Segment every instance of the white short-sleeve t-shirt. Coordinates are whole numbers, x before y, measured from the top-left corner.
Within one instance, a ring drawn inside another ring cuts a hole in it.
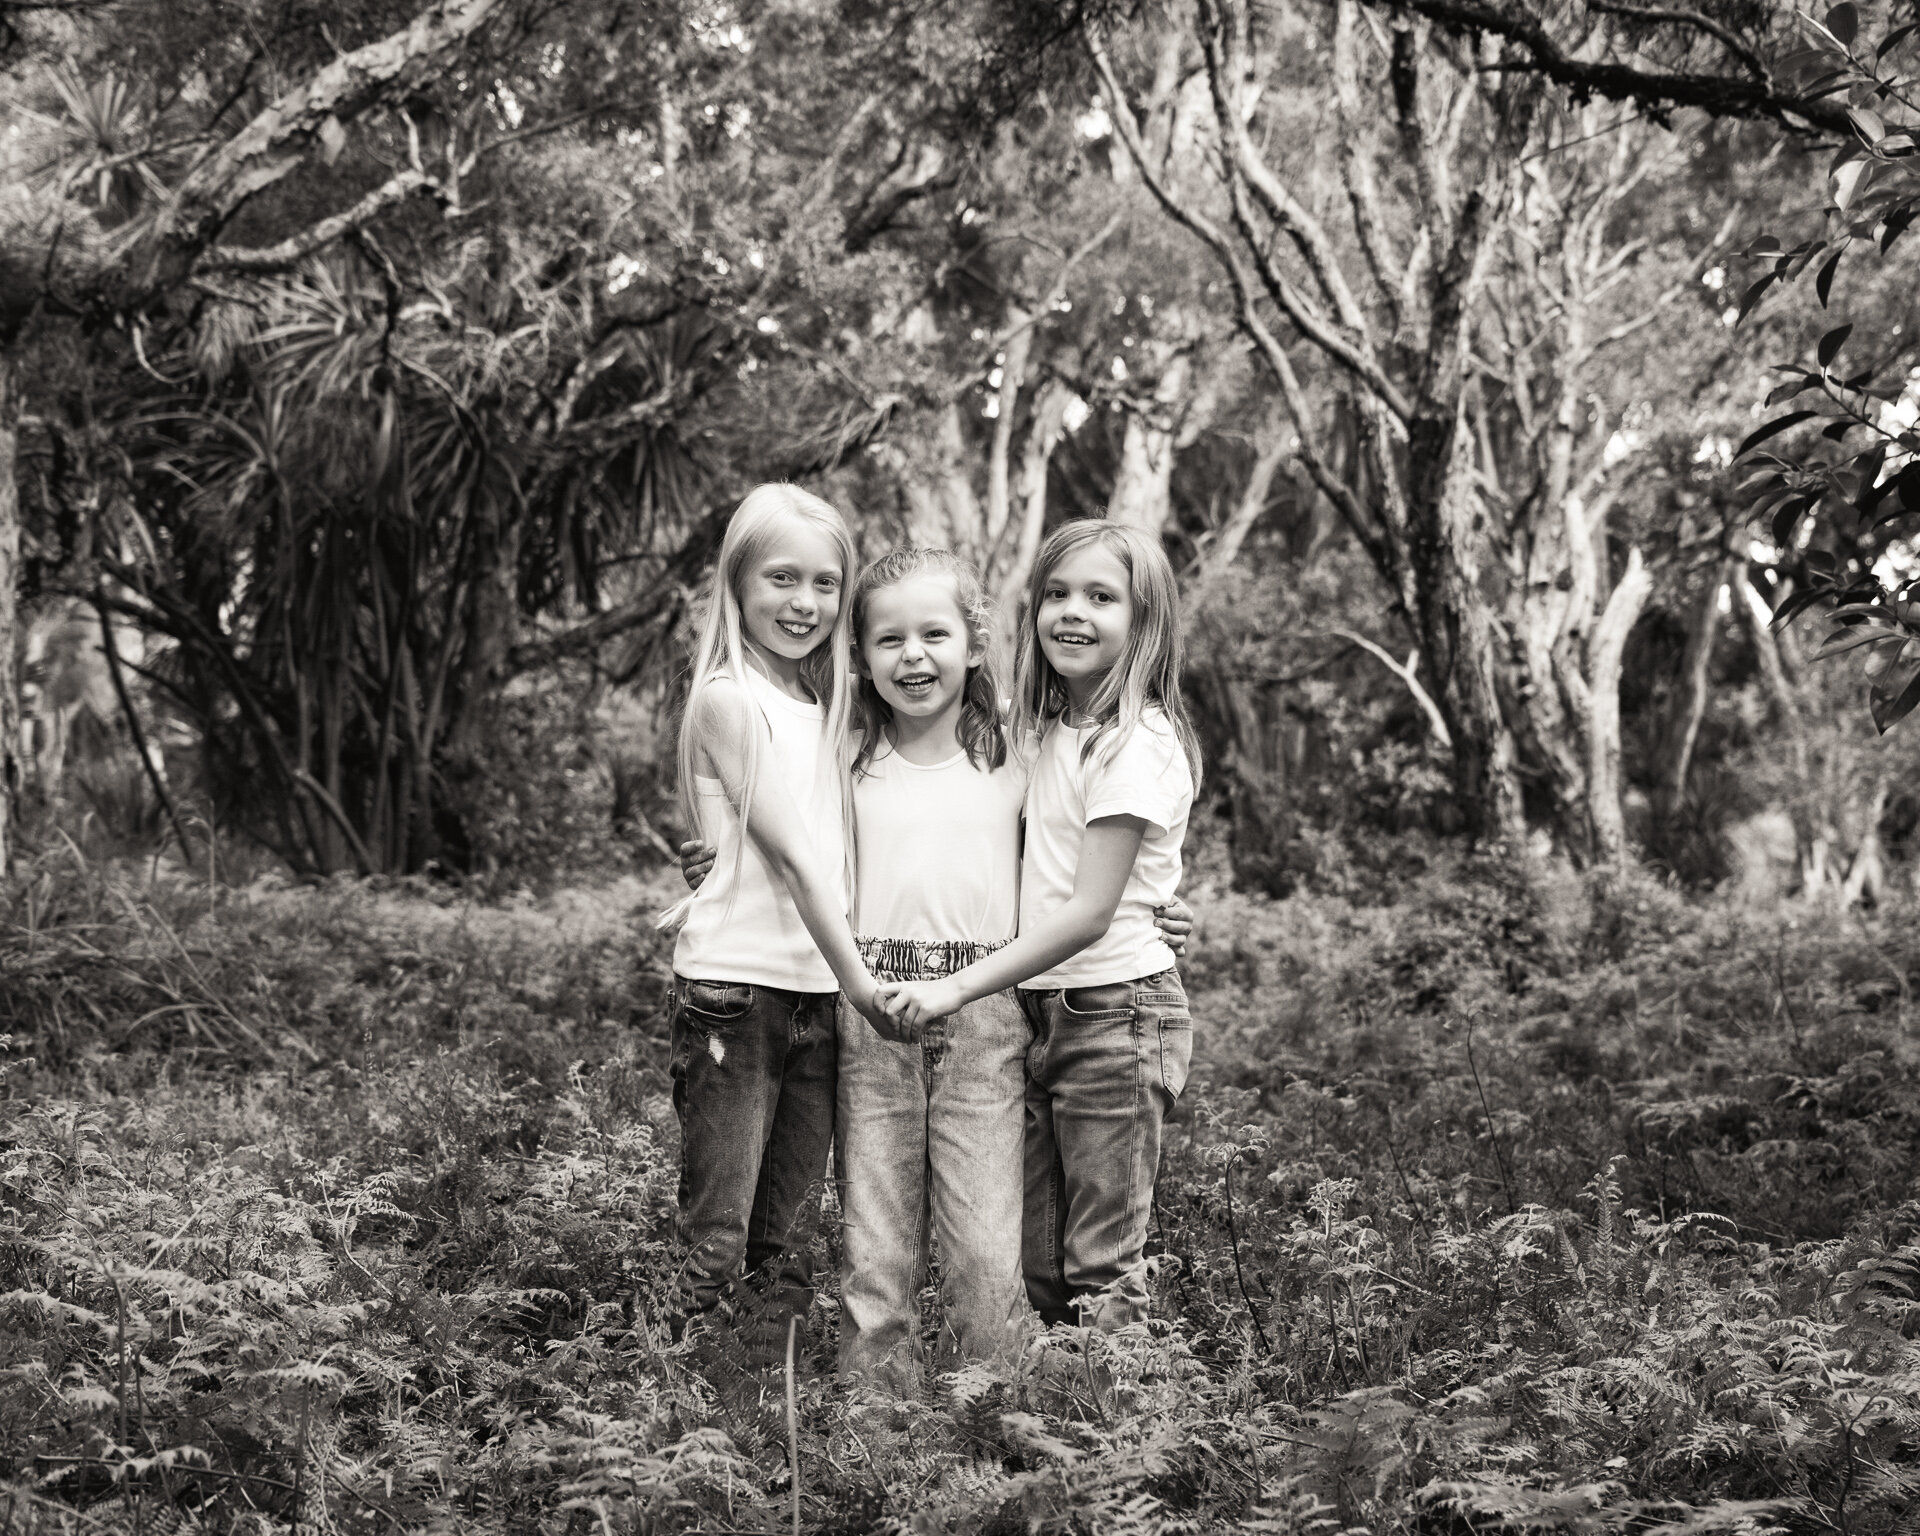
[[[1070,900],[1085,827],[1092,821],[1119,814],[1141,818],[1149,825],[1107,934],[1061,964],[1020,984],[1027,990],[1081,987],[1140,979],[1170,968],[1176,960],[1155,926],[1153,909],[1174,897],[1182,872],[1181,850],[1195,790],[1185,754],[1164,712],[1151,708],[1126,738],[1103,740],[1088,759],[1081,749],[1094,728],[1073,728],[1057,721],[1043,735],[1029,786],[1020,915],[1023,932]]]
[[[1027,784],[1027,765],[1011,753],[1000,769],[980,769],[961,751],[940,763],[921,766],[887,746],[853,782],[857,877],[857,932],[872,937],[1000,943],[1013,938],[1019,912],[1021,811]]]

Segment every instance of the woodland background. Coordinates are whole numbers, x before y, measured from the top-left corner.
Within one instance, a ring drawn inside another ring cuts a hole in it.
[[[0,0],[0,1503],[9,1530],[1089,1531],[1920,1531],[1920,1063],[1911,1036],[1920,953],[1920,614],[1914,304],[1915,21],[1910,6],[1423,0],[684,4],[499,0]],[[1188,689],[1211,775],[1188,846],[1199,1058],[1160,1184],[1156,1323],[1128,1335],[1037,1337],[1011,1380],[961,1370],[907,1402],[834,1385],[830,1288],[788,1404],[724,1339],[674,1346],[652,1320],[668,1278],[675,1153],[653,912],[676,886],[670,734],[692,603],[731,506],[766,478],[799,480],[847,511],[865,550],[943,543],[981,561],[1010,635],[1038,539],[1059,519],[1105,513],[1163,537],[1188,602]]]

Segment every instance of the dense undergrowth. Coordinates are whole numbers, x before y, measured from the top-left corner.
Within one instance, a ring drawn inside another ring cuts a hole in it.
[[[0,1506],[9,1530],[663,1531],[1018,1532],[1920,1531],[1920,1061],[1910,1038],[1920,951],[1914,912],[1762,914],[1690,904],[1644,881],[1522,880],[1496,867],[1451,861],[1412,878],[1392,907],[1209,896],[1190,967],[1201,1046],[1161,1180],[1155,1257],[1162,1318],[1128,1335],[1037,1334],[1010,1380],[964,1370],[905,1402],[832,1382],[833,1296],[824,1295],[796,1377],[797,1506],[782,1373],[755,1376],[719,1333],[672,1344],[654,1319],[673,1264],[674,1131],[665,1078],[664,957],[643,917],[659,892],[632,880],[535,904],[480,906],[419,886],[218,889],[53,854],[22,872],[0,947]]]

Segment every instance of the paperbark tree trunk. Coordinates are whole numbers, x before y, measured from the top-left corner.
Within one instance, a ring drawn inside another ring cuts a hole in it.
[[[907,538],[913,546],[949,548],[965,553],[974,551],[983,525],[981,505],[969,474],[965,432],[958,403],[949,402],[938,417],[937,438],[928,457],[932,461],[924,471],[907,479]]]
[[[1155,386],[1151,411],[1129,413],[1123,437],[1120,459],[1108,508],[1109,519],[1158,535],[1164,530],[1170,514],[1171,479],[1175,456],[1176,430],[1169,418],[1177,411],[1188,390],[1192,374],[1191,358],[1183,351],[1170,355]]]
[[[0,879],[10,871],[13,853],[16,810],[24,781],[21,765],[16,595],[20,541],[18,482],[16,476],[16,451],[20,410],[16,364],[10,345],[0,341]]]
[[[1595,630],[1589,661],[1588,760],[1588,811],[1592,823],[1596,863],[1615,864],[1625,862],[1629,854],[1621,800],[1619,684],[1625,642],[1650,593],[1652,584],[1638,548],[1634,547]]]
[[[1458,418],[1440,420],[1416,418],[1410,431],[1409,520],[1415,530],[1413,559],[1421,649],[1438,686],[1430,689],[1446,718],[1453,743],[1456,796],[1474,834],[1523,857],[1528,848],[1516,739],[1501,704],[1496,616],[1481,584],[1478,557],[1483,540],[1476,530],[1477,499],[1468,481],[1467,447],[1453,427]]]
[[[1048,473],[1054,452],[1065,433],[1065,415],[1074,393],[1057,379],[1048,379],[1040,388],[1033,403],[1025,448],[1012,496],[1020,521],[1011,553],[993,580],[996,634],[1005,679],[1011,683],[1018,628],[1022,618],[1025,589],[1037,555],[1046,518]]]

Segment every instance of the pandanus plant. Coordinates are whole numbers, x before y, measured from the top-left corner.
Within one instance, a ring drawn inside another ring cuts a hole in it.
[[[108,563],[125,593],[109,598],[173,642],[166,662],[152,671],[201,732],[210,784],[225,813],[304,871],[400,872],[467,859],[461,786],[485,767],[490,728],[509,682],[550,652],[518,641],[528,621],[587,615],[632,596],[648,571],[643,556],[700,525],[701,474],[682,441],[682,421],[726,351],[710,329],[678,318],[632,329],[589,351],[561,306],[512,274],[488,281],[488,324],[476,323],[451,298],[403,303],[374,260],[348,255],[230,290],[200,319],[178,388],[143,414],[133,456],[134,557]]]

